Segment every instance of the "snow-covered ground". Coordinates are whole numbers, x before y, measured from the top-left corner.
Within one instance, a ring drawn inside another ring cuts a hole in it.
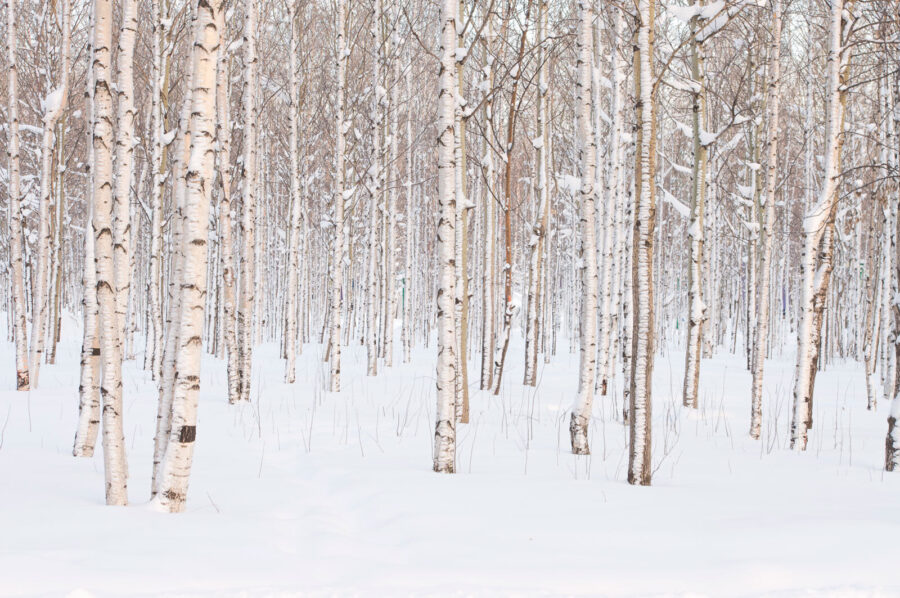
[[[149,596],[583,596],[900,596],[900,476],[882,473],[886,405],[867,413],[861,368],[855,363],[831,365],[816,382],[815,425],[807,454],[787,451],[792,353],[768,363],[763,439],[748,439],[749,377],[739,356],[724,355],[702,362],[701,410],[693,414],[679,407],[683,354],[674,350],[656,361],[654,399],[654,487],[631,487],[625,483],[626,434],[613,405],[596,402],[589,458],[568,453],[568,411],[576,390],[578,357],[564,352],[542,368],[536,390],[521,386],[523,343],[514,337],[504,391],[498,397],[472,390],[472,424],[459,427],[458,476],[436,475],[430,470],[434,405],[434,349],[417,348],[413,360],[366,379],[364,347],[352,346],[344,352],[342,393],[324,393],[321,346],[304,346],[295,386],[283,385],[283,364],[273,343],[257,349],[252,405],[228,406],[224,362],[205,360],[197,444],[186,514],[161,514],[147,507],[156,401],[155,385],[133,361],[126,366],[125,409],[131,507],[104,507],[101,450],[90,460],[70,456],[76,420],[80,334],[69,324],[55,366],[42,367],[40,391],[15,393],[12,346],[0,344],[0,525],[0,596]],[[477,363],[471,362],[471,379],[477,383]]]

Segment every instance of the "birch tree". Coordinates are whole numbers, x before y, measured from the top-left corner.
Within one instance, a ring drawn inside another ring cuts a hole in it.
[[[53,176],[52,167],[56,140],[55,129],[67,106],[68,100],[69,76],[71,69],[71,12],[69,0],[61,0],[60,8],[62,37],[60,53],[61,57],[59,86],[52,90],[43,101],[43,127],[41,151],[41,175],[39,209],[39,224],[37,258],[37,270],[35,277],[32,301],[32,325],[30,366],[29,370],[31,387],[37,387],[39,383],[40,363],[43,356],[48,315],[51,235],[50,218],[52,191],[51,180]]]
[[[93,18],[92,102],[93,106],[92,138],[94,159],[92,183],[94,244],[96,253],[96,280],[99,314],[101,365],[102,431],[106,488],[106,501],[108,505],[127,505],[127,468],[124,442],[122,386],[122,358],[118,332],[113,239],[113,106],[111,72],[112,21],[112,6],[110,0],[95,0]]]
[[[254,339],[256,272],[256,242],[257,158],[258,126],[257,93],[258,61],[256,44],[257,40],[258,0],[245,0],[243,43],[244,56],[243,103],[243,125],[244,129],[242,173],[242,211],[241,228],[243,243],[242,249],[241,300],[238,315],[238,327],[240,338],[240,400],[249,402],[252,371],[252,354]]]
[[[803,251],[800,265],[801,287],[801,312],[798,334],[797,360],[794,381],[793,404],[790,434],[792,449],[806,450],[808,430],[812,425],[812,404],[813,388],[821,347],[821,333],[822,319],[833,263],[834,224],[841,167],[842,134],[847,92],[846,84],[849,74],[850,47],[845,45],[853,9],[853,1],[832,0],[828,25],[826,73],[827,81],[825,90],[826,104],[825,146],[822,184],[816,202],[808,208],[803,220]]]
[[[125,335],[131,272],[130,252],[130,213],[133,172],[134,129],[135,123],[133,61],[137,27],[137,0],[122,0],[122,22],[118,40],[116,86],[117,99],[116,173],[113,201],[113,231],[116,307],[116,323],[120,346]],[[120,347],[120,352],[124,352],[124,347]]]
[[[538,44],[538,88],[536,134],[533,144],[535,149],[535,161],[537,174],[536,189],[539,204],[536,221],[532,228],[532,236],[530,240],[529,281],[526,316],[526,339],[524,385],[535,386],[541,309],[540,302],[544,274],[542,268],[542,259],[544,253],[549,215],[549,163],[547,152],[549,145],[549,58],[546,51],[548,32],[548,3],[544,0],[540,0],[538,8],[538,23],[536,39]]]
[[[332,223],[333,230],[330,275],[331,290],[329,316],[330,333],[328,347],[330,362],[329,388],[333,392],[340,391],[341,369],[341,333],[343,265],[345,257],[344,221],[345,181],[345,137],[349,123],[345,122],[344,111],[347,63],[350,51],[347,45],[346,15],[347,9],[346,0],[337,0],[337,21],[336,28],[337,42],[336,69],[337,73],[335,127],[335,163]]]
[[[571,445],[573,454],[589,454],[588,432],[594,391],[594,378],[596,374],[597,340],[598,279],[595,234],[595,162],[596,142],[592,127],[592,66],[593,10],[589,0],[580,0],[578,5],[579,21],[577,48],[578,55],[577,72],[577,123],[581,171],[580,206],[580,221],[581,237],[580,262],[583,290],[581,309],[580,359],[578,395],[572,410],[569,428]]]
[[[182,294],[178,355],[175,362],[178,374],[173,403],[171,428],[163,466],[159,492],[154,500],[160,507],[170,512],[182,512],[185,507],[196,432],[202,350],[202,332],[206,306],[208,248],[207,243],[212,184],[215,164],[216,93],[217,55],[220,45],[219,28],[225,25],[220,15],[223,0],[199,0],[193,26],[192,74],[190,135],[191,141],[190,157],[185,174],[186,195],[183,222],[184,279],[181,290]]]
[[[19,100],[18,91],[16,6],[16,0],[6,0],[4,8],[7,19],[6,53],[7,53],[8,93],[7,115],[9,124],[7,151],[9,174],[8,190],[9,230],[9,252],[12,294],[13,325],[16,354],[16,389],[22,391],[30,390],[26,313],[27,309],[24,280],[23,249],[25,244],[20,203],[21,199],[20,144],[18,109]]]
[[[703,280],[705,215],[708,178],[708,149],[704,137],[709,129],[707,111],[704,36],[700,34],[701,18],[699,14],[691,19],[691,32],[692,122],[693,164],[690,208],[688,290],[687,344],[683,393],[683,406],[698,408],[698,394],[703,328],[707,313],[702,294]],[[698,6],[702,7],[706,4],[701,0]]]
[[[455,276],[456,170],[455,155],[456,68],[456,33],[457,7],[456,0],[442,0],[440,14],[441,24],[438,105],[438,189],[439,217],[437,229],[437,242],[439,277],[437,299],[438,321],[437,398],[433,467],[435,472],[454,473],[456,469],[456,357],[457,343],[455,325]]]
[[[656,165],[656,117],[653,60],[655,17],[655,0],[640,0],[638,6],[638,23],[634,62],[635,100],[637,131],[635,169],[635,191],[636,203],[632,255],[633,330],[632,334],[633,352],[631,359],[629,423],[630,433],[628,480],[630,484],[651,485],[651,401],[654,352],[653,252],[656,211],[655,169]]]
[[[290,28],[291,34],[288,66],[290,71],[289,75],[290,95],[290,176],[291,209],[288,278],[285,341],[286,359],[285,382],[291,383],[295,382],[297,333],[297,309],[299,269],[301,242],[300,238],[302,211],[302,198],[300,194],[299,167],[299,108],[300,96],[298,67],[299,41],[299,2],[294,2],[290,11]]]
[[[767,354],[769,322],[769,302],[771,282],[771,274],[775,232],[775,204],[778,174],[778,154],[781,77],[781,66],[782,0],[774,0],[769,51],[769,69],[766,104],[766,119],[768,132],[766,145],[767,161],[764,206],[764,219],[761,260],[759,266],[760,279],[759,292],[757,296],[757,323],[755,329],[755,344],[753,352],[751,402],[751,417],[750,434],[752,438],[759,438],[762,420],[762,400],[764,364]]]

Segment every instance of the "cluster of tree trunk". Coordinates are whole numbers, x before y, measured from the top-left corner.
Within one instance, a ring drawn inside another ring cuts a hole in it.
[[[765,360],[797,341],[789,442],[805,450],[813,424],[815,375],[836,358],[857,358],[865,368],[867,408],[890,401],[885,468],[900,467],[900,305],[900,217],[900,20],[891,2],[840,0],[787,12],[783,1],[701,0],[685,7],[644,0],[626,6],[590,0],[486,0],[332,2],[233,0],[6,0],[6,188],[2,288],[19,391],[39,387],[42,364],[54,362],[66,313],[77,312],[83,325],[75,456],[92,457],[101,430],[108,504],[128,504],[123,365],[137,356],[159,386],[151,493],[162,509],[184,510],[192,460],[204,350],[227,361],[227,402],[258,401],[253,348],[263,341],[279,341],[286,383],[297,383],[297,359],[308,342],[321,346],[326,391],[342,390],[342,346],[364,345],[368,377],[395,366],[395,336],[403,364],[412,361],[419,346],[437,342],[434,471],[456,472],[456,427],[478,417],[469,399],[488,400],[508,389],[510,363],[523,364],[522,384],[540,389],[542,364],[564,349],[579,353],[578,386],[568,421],[572,453],[590,454],[594,399],[607,405],[629,432],[628,483],[650,485],[655,462],[652,442],[654,361],[662,351],[684,351],[683,407],[703,409],[703,362],[716,351],[743,351],[750,374],[749,434],[758,440],[770,426],[764,387]],[[525,354],[509,351],[518,334]]]

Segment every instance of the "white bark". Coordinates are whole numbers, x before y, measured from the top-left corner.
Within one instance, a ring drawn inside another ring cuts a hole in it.
[[[751,415],[750,436],[755,439],[759,438],[762,420],[762,386],[765,360],[767,355],[769,320],[769,301],[771,282],[771,267],[774,248],[775,224],[775,203],[778,167],[778,143],[781,73],[780,57],[782,24],[782,0],[774,0],[769,55],[769,69],[766,105],[768,134],[767,141],[767,162],[762,255],[759,266],[760,278],[756,312],[756,323],[752,366]]]
[[[43,356],[48,317],[51,237],[50,216],[52,188],[51,182],[55,139],[54,129],[65,111],[67,106],[69,86],[69,74],[71,70],[71,13],[69,0],[62,0],[59,8],[61,12],[62,30],[60,77],[59,86],[48,94],[45,100],[41,152],[41,175],[39,209],[39,224],[37,256],[37,270],[35,277],[32,301],[32,324],[30,366],[30,386],[35,389],[39,383],[40,366]]]
[[[544,273],[542,269],[549,215],[549,183],[548,154],[550,133],[549,128],[548,94],[549,90],[549,59],[546,47],[549,43],[548,20],[548,4],[546,0],[540,0],[539,5],[538,25],[536,41],[540,45],[538,51],[538,92],[535,155],[536,172],[536,191],[539,206],[529,243],[531,253],[529,263],[529,283],[526,316],[526,337],[524,385],[536,386],[537,355],[540,332],[541,295]]]
[[[192,62],[191,117],[190,126],[191,148],[185,178],[186,191],[183,221],[184,249],[184,274],[182,291],[179,343],[176,365],[178,373],[173,403],[171,429],[163,467],[159,493],[155,499],[161,507],[171,512],[184,511],[196,433],[197,407],[200,388],[200,370],[202,354],[202,337],[207,289],[208,225],[215,157],[216,79],[221,0],[200,0],[194,20],[194,38]]]
[[[240,308],[238,312],[238,328],[240,347],[240,400],[250,401],[252,369],[252,352],[254,341],[256,270],[256,233],[255,229],[257,188],[257,152],[258,130],[257,87],[258,60],[256,46],[257,36],[258,0],[245,0],[243,43],[244,52],[243,127],[244,132],[242,174],[242,213],[241,228],[243,236]]]
[[[593,400],[597,353],[597,325],[598,281],[595,230],[595,197],[596,139],[592,130],[592,31],[593,11],[589,0],[579,0],[578,60],[577,69],[577,133],[579,145],[579,162],[581,166],[580,214],[581,244],[580,252],[582,285],[579,384],[578,394],[572,412],[569,428],[572,452],[576,454],[589,454],[588,431]]]
[[[8,95],[7,116],[9,127],[7,151],[9,174],[8,191],[9,229],[10,233],[9,248],[10,271],[11,275],[13,323],[16,352],[16,389],[22,391],[30,390],[26,312],[26,300],[24,280],[23,248],[25,243],[21,210],[20,142],[18,112],[18,92],[16,0],[6,0],[5,7],[7,23],[6,49],[8,64]]]
[[[297,333],[297,311],[299,268],[301,238],[302,198],[300,194],[299,167],[299,102],[300,98],[298,64],[297,56],[299,52],[299,3],[295,2],[290,10],[291,33],[288,65],[289,69],[290,93],[289,117],[290,125],[290,201],[291,209],[287,298],[286,313],[285,345],[286,359],[285,382],[292,384],[295,380]]]
[[[652,60],[654,44],[655,4],[652,0],[640,0],[635,65],[635,93],[638,131],[635,184],[636,209],[633,238],[632,261],[632,333],[633,353],[631,357],[630,394],[630,441],[628,479],[629,484],[649,485],[651,480],[651,401],[654,352],[653,250],[656,210],[655,167],[656,159],[656,123],[653,64]]]
[[[229,403],[237,403],[240,399],[240,354],[236,326],[235,267],[233,250],[232,191],[231,168],[231,133],[229,68],[231,59],[225,51],[227,36],[227,27],[224,20],[225,11],[219,11],[218,15],[222,21],[218,26],[220,38],[220,50],[218,56],[217,79],[217,124],[218,168],[221,190],[219,202],[219,227],[222,274],[223,332],[227,356],[228,396]]]
[[[457,343],[455,325],[455,264],[456,178],[454,117],[456,108],[456,69],[455,52],[457,43],[456,36],[457,0],[441,0],[441,43],[438,102],[438,183],[439,219],[437,228],[439,281],[437,297],[438,321],[438,353],[436,377],[437,387],[437,400],[433,466],[435,472],[452,473],[456,470],[456,358]]]
[[[153,0],[152,9],[153,27],[153,75],[151,107],[152,131],[151,169],[152,167],[150,241],[149,262],[149,319],[152,332],[148,330],[148,343],[152,348],[149,363],[152,375],[157,380],[161,380],[164,345],[164,328],[162,294],[162,246],[163,208],[165,180],[165,149],[163,141],[164,131],[163,96],[167,81],[165,60],[163,50],[168,37],[167,28],[169,13],[162,14],[160,4],[161,0]]]
[[[338,0],[337,29],[337,53],[336,60],[337,80],[335,130],[336,134],[335,159],[335,174],[333,200],[333,226],[332,251],[330,269],[331,291],[329,315],[330,329],[329,351],[330,363],[329,389],[333,392],[340,392],[342,298],[343,266],[346,250],[344,214],[345,172],[345,136],[349,123],[345,123],[345,102],[346,70],[350,51],[347,45],[346,16],[347,9],[346,0]]]
[[[828,53],[826,67],[827,81],[825,95],[827,101],[823,182],[816,202],[808,208],[803,221],[803,234],[804,244],[800,267],[801,279],[801,317],[798,329],[798,343],[791,426],[791,448],[798,450],[805,450],[811,425],[813,387],[821,344],[821,315],[827,293],[832,265],[834,222],[841,165],[842,135],[846,97],[845,81],[849,63],[849,49],[843,46],[844,15],[852,9],[853,1],[832,0],[827,42]]]
[[[701,137],[709,129],[707,115],[704,38],[697,32],[703,24],[698,15],[692,20],[691,65],[693,89],[692,104],[693,162],[689,228],[688,307],[685,370],[683,389],[683,406],[698,409],[698,398],[701,354],[704,324],[707,318],[707,311],[703,298],[704,235],[705,231],[704,219],[706,208],[708,161],[708,150]],[[701,0],[699,6],[706,5]]]
[[[133,61],[137,26],[137,0],[122,0],[122,22],[118,43],[116,85],[118,97],[116,150],[116,175],[113,202],[113,232],[117,331],[120,345],[124,340],[131,274],[130,247],[131,228],[130,223],[131,191],[133,171],[134,124],[135,120],[134,101]]]
[[[114,266],[112,193],[113,185],[113,107],[111,74],[112,8],[110,0],[94,0],[94,55],[92,63],[93,95],[93,114],[92,133],[94,160],[94,170],[92,182],[93,214],[93,229],[95,238],[97,299],[99,308],[101,361],[102,369],[100,390],[103,403],[103,442],[107,505],[127,505],[127,470],[124,440],[122,403],[122,359],[116,315],[115,272]]]

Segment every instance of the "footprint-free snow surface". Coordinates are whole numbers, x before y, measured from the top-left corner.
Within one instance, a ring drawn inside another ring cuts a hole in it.
[[[69,319],[56,365],[43,367],[38,391],[15,393],[12,345],[0,345],[0,592],[2,596],[68,596],[73,598],[142,596],[900,596],[900,475],[882,473],[887,404],[867,412],[862,368],[855,362],[830,363],[818,376],[810,448],[800,455],[787,449],[793,352],[787,349],[767,364],[762,439],[748,438],[749,379],[742,356],[723,354],[702,362],[701,407],[696,413],[680,407],[683,354],[674,346],[656,359],[653,403],[654,486],[632,488],[625,481],[627,429],[621,422],[621,404],[597,396],[591,428],[591,457],[575,457],[568,452],[568,412],[576,391],[578,359],[566,342],[548,364],[541,363],[537,388],[522,387],[522,342],[514,335],[500,396],[477,390],[477,360],[470,363],[472,423],[459,426],[458,475],[437,475],[430,470],[435,401],[435,347],[417,346],[408,365],[396,344],[395,365],[366,378],[364,348],[354,345],[344,351],[342,392],[326,393],[321,346],[304,346],[294,385],[285,385],[276,343],[256,349],[251,403],[227,405],[225,363],[208,356],[204,361],[197,441],[186,513],[173,515],[156,512],[148,504],[156,404],[155,384],[139,366],[142,355],[126,364],[124,388],[130,507],[105,507],[102,450],[89,460],[70,456],[77,414],[80,331]]]

